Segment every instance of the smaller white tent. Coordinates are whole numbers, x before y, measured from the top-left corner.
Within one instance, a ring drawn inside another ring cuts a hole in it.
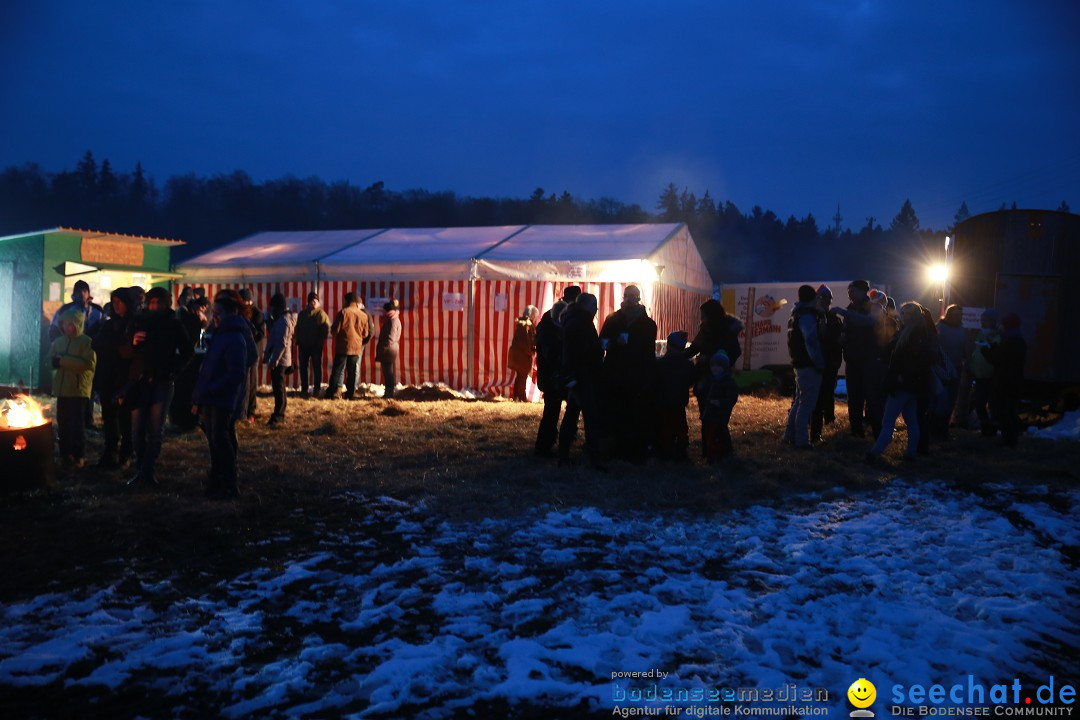
[[[318,291],[331,317],[339,310],[345,292],[356,290],[374,314],[379,314],[383,301],[395,297],[402,305],[403,332],[400,376],[405,383],[442,382],[459,389],[469,388],[487,392],[504,392],[514,379],[505,362],[515,319],[528,304],[547,309],[567,285],[577,284],[600,298],[599,320],[618,307],[624,284],[639,284],[644,302],[664,333],[677,329],[693,331],[698,323],[698,305],[712,295],[712,282],[685,224],[638,224],[632,225],[512,226],[444,228],[394,228],[334,231],[257,233],[184,262],[176,269],[185,275],[181,285],[207,286],[211,293],[220,287],[251,286],[262,308],[274,292],[282,292],[299,308],[310,290]],[[362,366],[363,381],[378,382],[372,345]]]

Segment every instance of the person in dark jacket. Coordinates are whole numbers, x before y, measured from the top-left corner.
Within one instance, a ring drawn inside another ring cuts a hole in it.
[[[257,363],[258,355],[248,322],[239,314],[243,301],[235,291],[226,290],[218,293],[214,303],[214,330],[193,393],[194,411],[198,412],[201,425],[208,441],[211,467],[205,488],[207,496],[213,498],[235,497],[239,494],[237,466],[238,440],[236,433],[236,421],[246,415],[246,380],[249,367]]]
[[[555,457],[554,448],[558,439],[559,429],[559,419],[563,402],[567,402],[567,414],[573,411],[572,427],[576,430],[578,422],[578,408],[569,402],[562,380],[562,360],[563,348],[562,315],[581,293],[580,286],[571,285],[564,289],[562,296],[541,318],[536,330],[536,353],[537,385],[543,394],[544,409],[537,433],[534,452],[537,456],[550,458]]]
[[[700,325],[692,341],[684,351],[689,359],[699,358],[696,368],[698,379],[706,379],[710,372],[710,361],[717,351],[723,349],[729,358],[733,369],[742,352],[741,342],[739,337],[743,329],[742,323],[733,316],[728,314],[719,300],[709,299],[700,306]]]
[[[198,424],[198,417],[191,412],[192,402],[192,391],[199,375],[202,357],[199,347],[203,332],[208,328],[209,301],[204,297],[196,297],[190,286],[185,289],[189,297],[185,304],[178,308],[177,315],[196,351],[191,360],[177,376],[174,386],[174,395],[170,409],[170,420],[173,426],[184,431],[194,431]]]
[[[947,307],[944,317],[936,324],[940,346],[947,363],[947,368],[952,376],[946,380],[946,394],[945,402],[935,409],[931,430],[940,440],[949,439],[949,424],[958,400],[963,378],[968,375],[967,364],[968,332],[962,325],[962,307],[954,304]]]
[[[583,418],[586,452],[593,468],[600,471],[606,470],[601,458],[600,439],[603,428],[597,400],[603,356],[599,337],[594,324],[598,305],[596,296],[589,293],[582,293],[563,315],[563,340],[562,379],[570,399],[560,430],[558,451],[560,465],[567,465],[570,461],[570,450],[577,433],[576,424],[577,414],[570,411],[570,401],[575,404]]]
[[[825,363],[821,342],[821,336],[826,325],[825,314],[819,310],[816,301],[816,291],[812,286],[802,285],[798,291],[799,301],[795,304],[788,322],[788,348],[796,381],[796,391],[788,416],[784,440],[798,448],[810,448],[810,430],[811,416],[817,406]]]
[[[1001,318],[1001,334],[999,343],[990,347],[987,352],[988,357],[994,368],[994,377],[992,401],[993,414],[1001,429],[1001,445],[1009,447],[1017,446],[1020,431],[1019,406],[1025,367],[1027,344],[1021,332],[1021,318],[1016,314],[1007,314]]]
[[[246,308],[244,314],[250,325],[251,333],[257,348],[258,356],[261,359],[265,350],[267,337],[265,317],[262,310],[255,304],[253,291],[249,288],[243,288],[238,292]],[[248,422],[254,422],[256,415],[258,376],[258,365],[257,363],[249,369],[249,376],[246,384],[247,390],[246,408]]]
[[[717,299],[709,299],[700,306],[700,324],[694,339],[687,347],[685,352],[687,357],[696,361],[694,394],[700,407],[706,400],[706,387],[709,381],[711,358],[722,348],[727,355],[733,371],[742,352],[740,337],[743,329],[742,323],[726,312],[722,304]],[[705,449],[706,441],[703,428],[702,441],[703,454]]]
[[[146,294],[147,309],[134,317],[132,341],[135,351],[131,368],[132,377],[123,402],[131,402],[132,414],[132,429],[137,471],[129,481],[129,485],[156,485],[155,468],[161,448],[166,413],[172,398],[175,378],[191,359],[194,348],[183,327],[171,309],[171,295],[165,288],[155,287]]]
[[[397,384],[396,366],[399,354],[399,347],[402,330],[402,325],[400,317],[400,306],[397,300],[389,300],[383,307],[383,317],[376,352],[377,361],[381,364],[384,386],[384,398],[390,399],[394,396]]]
[[[823,284],[817,288],[816,301],[818,310],[824,314],[824,324],[820,329],[820,340],[824,363],[821,386],[817,404],[811,417],[810,432],[810,440],[812,444],[818,444],[823,442],[822,434],[824,425],[835,422],[835,394],[838,372],[843,361],[842,348],[843,322],[834,314],[830,313],[833,296],[831,289]]]
[[[869,283],[864,280],[855,280],[848,285],[849,305],[845,308],[834,307],[831,312],[840,315],[844,322],[844,345],[843,354],[846,365],[846,376],[850,433],[858,437],[864,437],[866,420],[875,438],[880,434],[884,400],[883,386],[885,371],[882,348],[878,339],[886,319],[882,306],[869,300]]]
[[[935,411],[946,403],[948,394],[946,371],[947,361],[942,350],[933,316],[927,308],[921,307],[925,327],[927,350],[930,361],[930,370],[922,394],[917,397],[917,408],[920,430],[918,453],[922,455],[929,455],[931,436],[935,430]]]
[[[704,386],[704,402],[699,408],[705,442],[704,453],[706,460],[712,464],[733,455],[733,445],[729,427],[730,417],[737,402],[739,393],[730,368],[730,361],[725,350],[718,350],[709,362],[710,373]]]
[[[887,398],[882,421],[882,429],[874,445],[867,455],[867,459],[872,461],[881,456],[891,442],[897,417],[903,415],[907,429],[907,447],[904,460],[914,460],[917,455],[921,430],[918,417],[918,397],[925,393],[930,381],[931,357],[922,305],[915,302],[906,302],[900,308],[901,329],[895,337],[885,380]]]
[[[330,321],[328,315],[322,308],[318,293],[310,292],[307,297],[307,307],[298,314],[295,335],[297,346],[300,371],[300,381],[301,397],[305,398],[309,396],[309,365],[313,394],[318,396],[321,390],[323,354],[326,340],[330,331]]]
[[[599,334],[602,348],[605,352],[602,374],[603,387],[601,403],[605,417],[604,426],[611,435],[616,455],[639,464],[645,462],[649,440],[653,434],[651,425],[653,420],[649,405],[655,373],[657,326],[641,303],[641,291],[636,285],[626,285],[620,308],[605,319]]]
[[[104,443],[98,466],[104,470],[115,470],[124,466],[130,461],[133,451],[131,425],[131,407],[118,401],[118,397],[129,380],[131,361],[135,351],[130,341],[133,312],[128,288],[118,288],[111,291],[110,306],[110,315],[93,341],[93,347],[98,359],[93,388],[98,394],[101,403],[104,435]]]
[[[296,317],[287,306],[286,299],[282,293],[275,293],[270,299],[270,315],[272,323],[269,330],[267,343],[264,353],[263,360],[270,372],[275,406],[268,424],[275,425],[284,420],[287,406],[287,378],[292,370],[292,347],[296,321]]]
[[[70,302],[63,305],[53,314],[49,330],[49,339],[52,340],[64,334],[61,322],[61,318],[74,309],[84,314],[84,328],[83,332],[88,338],[93,339],[107,318],[101,306],[92,302],[91,291],[88,283],[83,280],[77,280],[74,284]]]
[[[659,458],[665,460],[686,461],[689,442],[686,411],[689,401],[689,392],[695,380],[694,365],[686,356],[687,332],[677,331],[668,335],[666,353],[656,361],[657,371],[657,386],[656,399],[658,416],[657,421],[656,451]]]

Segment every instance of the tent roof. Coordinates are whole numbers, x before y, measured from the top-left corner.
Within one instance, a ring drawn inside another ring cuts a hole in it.
[[[493,262],[540,261],[562,261],[579,262],[609,260],[629,260],[649,257],[679,229],[680,223],[660,224],[606,225],[543,225],[529,226],[478,257]]]
[[[193,278],[206,279],[216,278],[301,280],[314,272],[316,262],[321,279],[347,279],[359,275],[387,280],[465,278],[475,271],[474,277],[516,279],[580,279],[586,277],[596,281],[608,277],[662,273],[664,282],[708,292],[712,283],[685,224],[679,223],[608,225],[531,225],[431,228],[392,228],[357,230],[257,233],[180,263],[178,269]]]
[[[488,227],[419,228],[393,228],[384,230],[361,242],[341,249],[318,259],[321,263],[330,264],[403,263],[462,261],[480,256],[507,238],[519,233],[526,226],[492,226]]]
[[[215,267],[234,267],[238,269],[251,266],[282,265],[312,262],[367,239],[383,231],[377,229],[359,230],[270,232],[257,233],[201,254],[182,263],[186,266]]]
[[[77,235],[89,238],[116,242],[137,243],[166,246],[170,247],[184,245],[184,241],[171,239],[132,235],[103,231],[58,226],[51,228],[0,237],[0,241],[38,235],[59,233]]]
[[[679,223],[621,225],[555,225],[428,228],[400,228],[321,231],[260,232],[191,258],[181,264],[196,267],[244,267],[260,265],[280,265],[318,261],[327,264],[400,263],[454,261],[481,258],[495,262],[531,260],[552,261],[587,261],[647,258],[679,228]]]

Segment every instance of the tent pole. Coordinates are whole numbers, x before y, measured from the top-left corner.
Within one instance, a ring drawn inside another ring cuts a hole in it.
[[[474,257],[469,262],[467,286],[467,303],[466,307],[467,317],[466,356],[466,377],[469,387],[475,390],[477,389],[476,367],[474,363],[475,341],[475,316],[474,312],[475,296],[475,286],[477,261]]]

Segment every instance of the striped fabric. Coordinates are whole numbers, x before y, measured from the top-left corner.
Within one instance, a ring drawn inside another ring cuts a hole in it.
[[[531,304],[546,313],[568,283],[542,281],[478,280],[473,282],[472,317],[474,342],[470,358],[468,351],[470,292],[465,280],[401,282],[350,282],[340,281],[306,282],[212,283],[190,282],[192,287],[203,287],[211,299],[218,290],[250,287],[257,306],[265,311],[273,294],[281,291],[296,312],[306,306],[307,293],[317,291],[331,322],[342,307],[344,294],[355,289],[376,321],[375,335],[362,356],[359,382],[382,384],[381,371],[374,357],[383,301],[392,298],[400,301],[402,329],[398,374],[400,383],[417,386],[427,382],[442,383],[456,390],[472,388],[484,394],[511,396],[514,372],[507,367],[507,355],[513,335],[514,320]],[[658,340],[674,330],[686,330],[692,336],[699,322],[699,306],[708,296],[661,284],[643,287],[642,299],[659,326]],[[624,283],[582,283],[583,291],[595,294],[599,300],[598,324],[620,305]],[[332,339],[327,340],[323,358],[324,382],[328,380],[333,360]],[[259,384],[269,384],[269,373],[261,366],[259,372]],[[536,402],[541,396],[530,380],[529,397]],[[176,283],[173,290],[177,299],[185,284]],[[295,374],[288,377],[291,384],[299,382]]]

